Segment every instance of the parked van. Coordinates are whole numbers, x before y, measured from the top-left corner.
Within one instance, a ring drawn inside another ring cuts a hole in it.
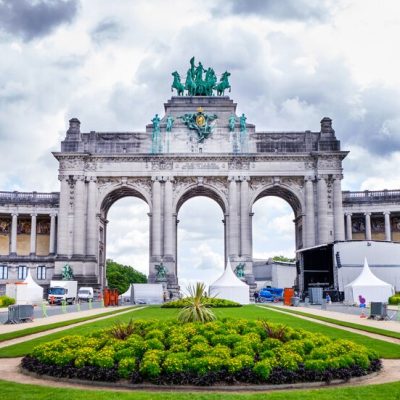
[[[81,301],[87,301],[91,300],[93,301],[94,296],[94,292],[92,287],[80,287],[78,291],[78,299]]]

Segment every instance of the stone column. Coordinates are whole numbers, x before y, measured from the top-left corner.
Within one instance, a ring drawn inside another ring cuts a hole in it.
[[[86,252],[88,256],[97,256],[98,234],[98,228],[96,208],[97,194],[96,177],[88,177],[88,188],[87,211],[87,250]]]
[[[382,214],[384,214],[385,226],[385,240],[387,241],[391,241],[391,231],[390,216],[390,212],[388,211],[386,211]]]
[[[235,177],[229,177],[230,182],[229,189],[229,231],[228,235],[229,241],[229,256],[236,258],[238,255],[238,245],[239,239],[238,230],[237,207],[237,183]]]
[[[346,213],[346,222],[347,240],[352,240],[352,213]]]
[[[241,256],[246,258],[246,259],[250,257],[251,250],[250,249],[250,230],[249,217],[250,219],[249,212],[249,177],[244,176],[241,180],[241,224],[240,228],[241,246]]]
[[[17,251],[17,225],[18,213],[14,212],[12,212],[12,216],[11,235],[11,250],[10,255],[16,255]]]
[[[49,248],[49,255],[54,255],[55,253],[55,228],[56,218],[56,214],[52,213],[54,214],[50,214],[50,229]]]
[[[161,194],[159,177],[152,178],[153,183],[152,188],[152,227],[151,231],[152,251],[152,255],[160,257],[162,255],[161,252],[161,199],[160,192]]]
[[[319,176],[317,185],[318,203],[318,238],[317,242],[320,244],[328,243],[329,238],[328,233],[329,232],[328,225],[328,220],[327,215],[328,207],[327,188],[327,184],[324,176]]]
[[[59,176],[60,184],[60,196],[58,217],[57,248],[57,252],[58,256],[68,254],[69,242],[68,226],[69,216],[70,186],[68,180],[68,176],[63,176]]]
[[[172,177],[166,177],[165,183],[164,194],[164,257],[172,261],[174,252],[174,235],[175,237],[174,229],[172,204],[173,200],[172,191]]]
[[[73,254],[81,256],[85,254],[85,232],[86,228],[85,213],[86,206],[85,197],[85,185],[84,176],[76,176],[75,179],[74,204],[74,226],[73,249]]]
[[[345,240],[344,222],[343,205],[341,182],[342,176],[336,176],[333,181],[333,202],[334,224],[334,240],[341,241]]]
[[[369,212],[367,212],[363,215],[365,215],[365,236],[366,240],[371,240],[372,236],[371,231],[371,213]]]
[[[315,245],[315,220],[314,197],[314,186],[313,182],[312,177],[306,177],[305,180],[305,218],[305,247],[311,247]]]
[[[31,256],[36,254],[36,232],[37,218],[37,214],[33,213],[31,215],[31,224],[30,243],[30,254]]]

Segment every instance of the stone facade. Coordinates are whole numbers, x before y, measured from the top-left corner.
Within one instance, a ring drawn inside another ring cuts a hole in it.
[[[233,265],[244,262],[246,282],[254,288],[252,244],[252,207],[257,200],[265,196],[279,196],[290,204],[295,214],[296,250],[338,240],[345,240],[345,221],[343,207],[347,210],[353,207],[349,195],[341,191],[342,161],[348,153],[340,149],[330,118],[322,118],[320,132],[257,132],[254,125],[246,123],[246,129],[240,128],[237,115],[233,132],[229,127],[229,118],[236,113],[236,104],[227,97],[172,97],[165,105],[165,114],[161,120],[158,152],[154,152],[154,125],[148,125],[145,132],[103,133],[95,132],[81,133],[79,119],[72,118],[60,151],[52,153],[59,162],[60,194],[46,215],[57,215],[57,222],[52,222],[52,244],[57,243],[56,255],[49,254],[53,277],[59,279],[63,265],[70,264],[81,283],[97,286],[105,285],[105,273],[107,214],[110,207],[119,198],[130,196],[141,198],[148,204],[150,231],[149,281],[157,281],[156,266],[162,263],[166,268],[168,289],[177,293],[177,216],[180,208],[185,201],[194,196],[207,196],[219,203],[224,215],[225,239],[225,259],[229,257]],[[213,122],[213,133],[201,142],[195,130],[190,129],[179,116],[197,112],[218,116]],[[15,258],[15,229],[11,232],[10,253],[0,258],[4,265],[12,265],[21,261]],[[0,214],[5,216],[21,212],[11,199],[0,208]],[[169,115],[175,119],[171,132],[166,132],[166,120]],[[32,202],[25,214],[30,215],[37,207]],[[42,208],[37,215],[46,214]]]

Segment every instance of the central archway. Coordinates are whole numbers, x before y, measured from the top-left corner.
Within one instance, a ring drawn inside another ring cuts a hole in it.
[[[98,249],[99,269],[103,272],[102,280],[106,283],[106,260],[110,258],[122,264],[134,267],[141,272],[148,275],[149,255],[149,237],[150,227],[148,215],[150,211],[147,196],[135,188],[126,186],[110,188],[103,196],[100,206],[100,211],[98,215]]]

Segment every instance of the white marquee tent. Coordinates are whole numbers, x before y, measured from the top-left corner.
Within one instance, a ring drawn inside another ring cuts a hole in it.
[[[37,305],[43,303],[43,288],[34,281],[31,275],[30,269],[28,269],[28,273],[26,278],[22,283],[8,284],[6,286],[6,292],[7,296],[14,298],[16,300],[16,304],[24,304]]]
[[[238,278],[232,270],[229,260],[228,263],[221,277],[217,279],[214,283],[210,285],[209,290],[209,295],[216,298],[225,299],[237,302],[241,304],[249,304],[249,286]]]
[[[370,269],[366,257],[364,261],[364,266],[359,276],[352,282],[345,286],[344,290],[345,294],[345,302],[360,304],[359,297],[360,296],[364,297],[367,305],[371,302],[381,302],[388,303],[388,298],[394,294],[394,289],[392,285],[385,282],[374,275]]]

